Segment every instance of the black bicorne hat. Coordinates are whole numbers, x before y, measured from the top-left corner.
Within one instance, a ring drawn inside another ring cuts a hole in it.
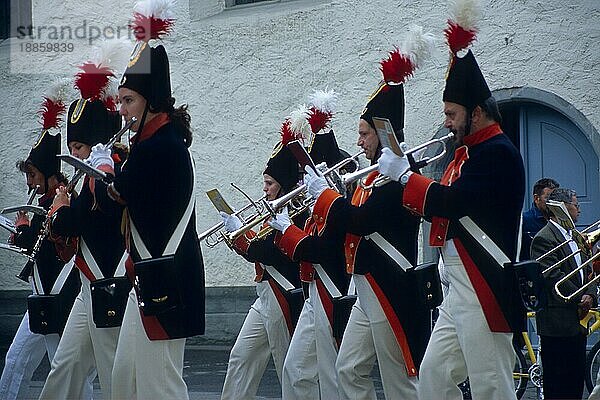
[[[99,143],[106,143],[121,127],[121,118],[118,112],[108,110],[103,102],[99,99],[91,101],[82,98],[71,103],[68,111],[67,122],[67,143],[74,141],[80,142],[88,145],[93,146]]]
[[[283,191],[287,193],[298,183],[301,178],[298,162],[288,147],[281,142],[279,142],[274,148],[271,156],[268,161],[263,174],[267,174],[274,178],[280,185]]]
[[[119,88],[124,87],[132,90],[138,93],[146,99],[151,111],[163,111],[168,104],[169,106],[171,99],[171,91],[170,70],[168,57],[164,46],[160,45],[154,48],[144,41],[137,42],[137,43],[131,56],[126,70],[119,84]]]
[[[472,111],[475,107],[491,97],[491,93],[474,56],[470,49],[463,58],[457,55],[464,52],[475,40],[478,30],[477,24],[479,19],[480,5],[476,0],[470,2],[456,2],[451,5],[449,18],[444,33],[450,52],[450,63],[447,71],[445,88],[443,94],[443,100],[461,105]]]
[[[329,168],[342,160],[351,156],[348,153],[340,149],[336,140],[333,129],[327,133],[321,134],[316,134],[309,150],[309,154],[316,165],[322,162],[325,162]],[[346,172],[350,172],[354,171],[356,167],[354,163],[350,163],[345,168]]]
[[[404,141],[404,112],[405,108],[404,93],[404,89],[403,84],[393,85],[388,84],[382,81],[379,86],[370,97],[368,102],[360,117],[362,119],[368,122],[370,126],[374,129],[373,117],[385,118],[389,119],[394,129],[395,134],[400,142]]]
[[[61,136],[59,132],[55,135],[50,134],[48,129],[44,129],[39,138],[31,150],[25,162],[32,164],[35,167],[47,178],[57,174],[60,170],[60,160],[55,156],[61,152]]]
[[[491,96],[491,92],[471,50],[468,50],[467,54],[463,57],[458,57],[455,53],[452,57],[447,76],[445,88],[443,94],[443,101],[453,102],[461,105],[467,108],[467,110],[473,110],[477,105],[481,104]]]

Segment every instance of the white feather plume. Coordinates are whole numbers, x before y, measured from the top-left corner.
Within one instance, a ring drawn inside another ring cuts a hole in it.
[[[116,102],[118,95],[119,79],[115,78],[117,77],[112,76],[111,78],[110,76],[106,86],[102,92],[101,96],[101,100],[105,103],[107,99],[112,99]]]
[[[338,94],[333,90],[317,90],[310,95],[308,99],[309,105],[325,113],[333,113],[336,111],[336,107],[338,98]]]
[[[481,11],[481,5],[479,0],[449,0],[449,5],[450,19],[466,30],[476,30],[480,19]]]
[[[68,78],[58,78],[53,81],[44,94],[44,96],[50,100],[55,103],[61,103],[65,104],[73,95],[73,80]]]
[[[101,41],[95,48],[91,61],[98,66],[104,66],[110,68],[112,71],[117,72],[123,71],[126,67],[128,62],[130,52],[133,45],[129,40],[122,38],[124,39],[114,39]]]
[[[289,116],[290,122],[290,129],[296,137],[308,138],[312,133],[310,125],[308,121],[310,114],[309,108],[305,105],[300,105],[299,108],[291,112]]]
[[[174,19],[175,15],[174,9],[175,7],[175,0],[144,0],[136,3],[134,7],[134,11],[143,15],[147,17],[154,16],[152,17],[165,20],[170,19]]]
[[[430,57],[433,51],[435,44],[435,36],[429,32],[425,33],[422,27],[417,25],[411,25],[407,33],[405,34],[404,39],[400,47],[402,53],[409,57],[415,69],[420,67],[426,59]]]

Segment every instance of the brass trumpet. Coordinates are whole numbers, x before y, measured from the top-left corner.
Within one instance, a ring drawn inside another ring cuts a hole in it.
[[[409,155],[434,145],[438,144],[442,145],[440,152],[434,156],[418,161],[423,167],[443,157],[446,153],[446,142],[454,137],[454,133],[450,133],[440,138],[433,139],[423,143],[410,149],[407,149],[408,146],[404,142],[399,145],[405,156]],[[376,163],[368,167],[343,176],[343,181],[346,186],[347,185],[352,183],[365,177],[372,172],[377,170],[380,164]],[[372,189],[374,187],[379,187],[384,185],[391,181],[391,178],[381,175],[375,179],[371,185],[360,185],[366,190]]]
[[[250,230],[265,223],[269,218],[273,217],[285,207],[290,205],[290,219],[300,214],[313,205],[316,200],[306,196],[306,184],[301,184],[290,192],[272,201],[263,201],[266,212],[258,215],[248,221],[241,227],[237,230],[226,234],[228,242],[232,242]],[[334,189],[338,190],[337,185],[333,184],[336,175],[343,177],[347,174],[340,175],[339,170],[351,163],[358,163],[357,158],[365,151],[361,151],[339,162],[321,173],[328,181],[329,185],[334,185]],[[256,238],[263,238],[273,230],[269,227],[264,227],[258,234]],[[331,174],[337,174],[332,177]]]
[[[228,236],[227,232],[222,232],[224,225],[223,220],[210,228],[199,234],[198,239],[205,242],[206,246],[210,248],[214,247],[224,240],[229,246],[232,241],[228,241]],[[252,220],[258,215],[262,214],[264,211],[264,201],[266,200],[266,196],[264,196],[256,201],[250,200],[248,204],[233,213],[232,215],[240,217],[245,212],[252,208],[256,210],[253,214],[245,219],[245,223],[246,223]]]

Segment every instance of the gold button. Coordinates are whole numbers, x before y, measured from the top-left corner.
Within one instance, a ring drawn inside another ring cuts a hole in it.
[[[114,317],[116,314],[117,313],[113,310],[108,310],[107,315],[110,317]]]
[[[322,222],[323,221],[323,217],[319,217],[319,221]]]
[[[443,238],[439,235],[437,235],[436,238],[437,240],[441,240]]]
[[[352,241],[349,246],[351,247],[349,248],[354,248],[354,244]]]

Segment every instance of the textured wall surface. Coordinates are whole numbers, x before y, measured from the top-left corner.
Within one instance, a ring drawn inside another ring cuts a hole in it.
[[[173,90],[178,103],[188,103],[195,135],[192,152],[196,161],[198,192],[196,211],[199,232],[220,220],[203,192],[218,187],[233,206],[244,205],[244,199],[228,186],[234,181],[256,199],[261,196],[261,172],[274,144],[278,141],[278,125],[313,89],[332,88],[340,93],[339,110],[333,123],[341,146],[354,153],[357,118],[380,77],[378,62],[399,40],[410,23],[420,24],[439,36],[435,56],[406,85],[405,133],[410,145],[430,138],[443,122],[441,96],[448,57],[441,35],[447,16],[445,3],[437,0],[401,1],[371,0],[300,0],[224,10],[220,0],[179,1],[175,33],[164,41],[171,61]],[[473,49],[491,89],[532,86],[557,94],[583,113],[596,129],[600,130],[600,79],[600,4],[595,0],[567,2],[555,0],[485,0],[479,38]],[[14,161],[25,156],[39,131],[36,113],[41,101],[41,94],[52,74],[16,74],[9,71],[8,40],[0,44],[0,132],[3,144],[0,148],[0,206],[22,202],[27,197],[23,178],[14,168]],[[85,2],[66,0],[38,0],[33,3],[33,23],[79,23],[84,19],[100,24],[126,24],[134,1],[106,2]],[[212,249],[203,248],[208,286],[252,284],[253,267],[223,246]],[[25,260],[3,251],[0,255],[0,290],[22,288],[13,276]],[[90,54],[74,54],[68,63],[81,63]]]

